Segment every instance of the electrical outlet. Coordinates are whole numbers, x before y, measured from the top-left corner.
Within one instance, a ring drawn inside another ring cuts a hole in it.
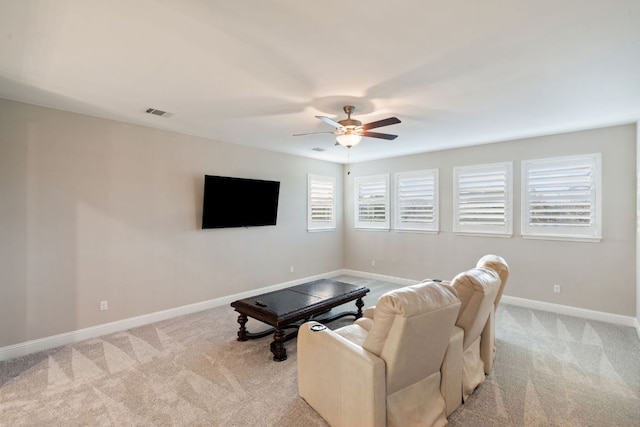
[[[553,288],[553,292],[556,293],[560,293],[561,291],[561,286],[559,285],[554,285]]]
[[[371,266],[374,266],[374,268],[376,264],[375,260],[372,260],[371,262]]]
[[[293,273],[294,271],[294,267],[292,266],[290,266],[290,272]]]
[[[106,300],[102,300],[104,301],[100,301],[100,309],[101,311],[105,311],[108,310],[108,301]]]

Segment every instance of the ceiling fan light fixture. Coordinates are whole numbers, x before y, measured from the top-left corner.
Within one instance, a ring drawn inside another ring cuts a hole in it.
[[[350,148],[358,144],[359,144],[362,139],[362,136],[357,134],[351,133],[346,133],[337,136],[336,139],[339,144],[345,147]]]
[[[365,136],[371,138],[375,138],[389,140],[394,140],[398,136],[390,134],[377,132],[373,132],[370,130],[395,124],[402,123],[397,117],[392,117],[363,124],[361,121],[350,118],[355,107],[347,105],[343,107],[348,118],[341,120],[335,120],[325,116],[314,116],[318,119],[336,128],[333,132],[314,132],[302,134],[294,134],[294,136],[307,135],[321,133],[331,133],[336,135],[336,145],[341,145],[348,148],[355,146],[360,143],[361,139]]]

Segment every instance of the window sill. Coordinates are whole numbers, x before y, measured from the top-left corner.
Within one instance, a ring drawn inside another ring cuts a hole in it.
[[[329,232],[336,231],[336,230],[335,226],[334,228],[323,228],[311,229],[307,229],[307,232],[313,233],[320,232]]]
[[[454,231],[455,236],[456,235],[464,236],[483,237],[505,238],[512,238],[513,234],[512,233],[506,234],[502,233],[476,232],[468,232]]]
[[[521,236],[525,239],[538,240],[564,241],[576,242],[593,243],[598,243],[603,239],[600,237],[591,237],[569,236],[564,236],[560,235],[556,236],[550,235],[523,235]]]
[[[409,229],[392,229],[395,231],[399,233],[410,233],[427,234],[431,234],[435,235],[439,234],[439,230],[429,230]]]

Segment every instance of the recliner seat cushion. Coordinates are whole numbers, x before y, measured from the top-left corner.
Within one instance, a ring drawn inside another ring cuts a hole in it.
[[[335,330],[335,333],[343,337],[353,343],[359,345],[357,346],[362,346],[368,334],[368,330],[364,328],[360,325],[356,323],[344,326],[340,328]]]

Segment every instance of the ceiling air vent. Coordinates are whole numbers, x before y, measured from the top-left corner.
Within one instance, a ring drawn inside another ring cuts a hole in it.
[[[314,147],[316,148],[313,148],[310,150],[318,152],[322,152],[326,151],[325,149],[318,147]]]
[[[153,108],[148,108],[145,112],[149,114],[150,114],[163,117],[169,117],[174,114],[161,110]]]

